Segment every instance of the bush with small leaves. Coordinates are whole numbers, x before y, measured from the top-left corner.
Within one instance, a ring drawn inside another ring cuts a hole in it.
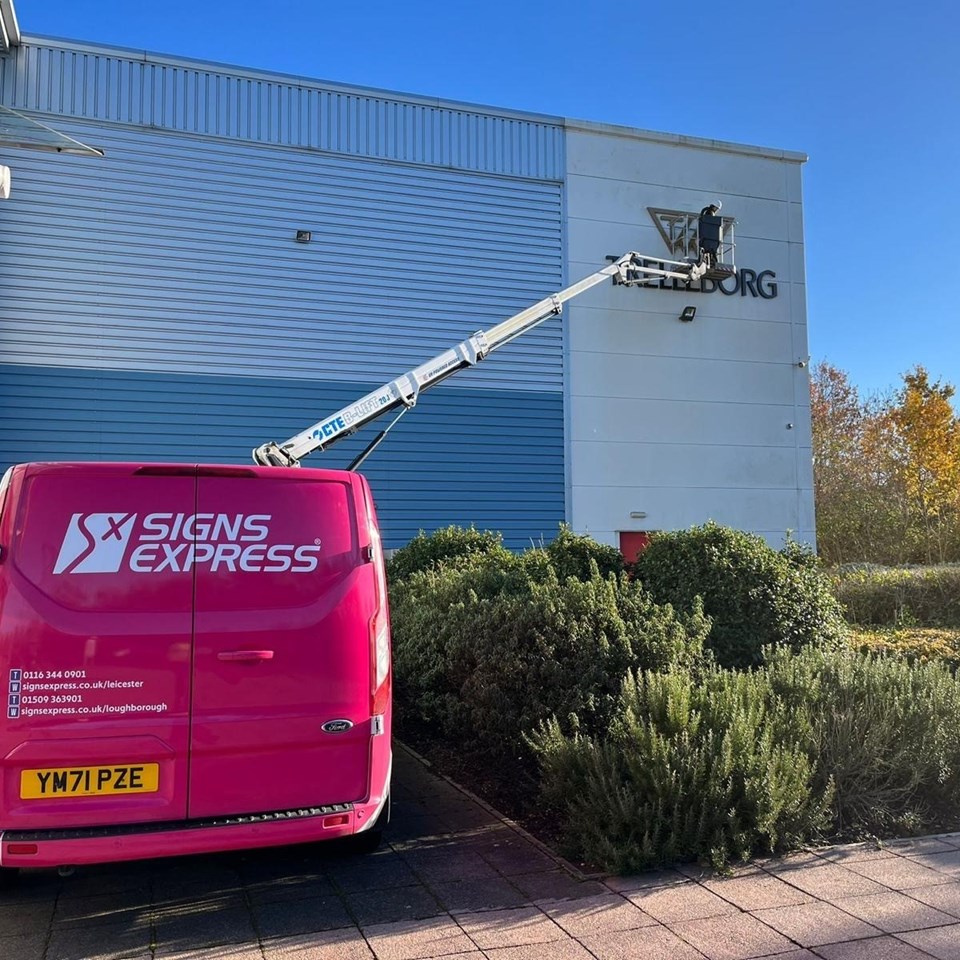
[[[758,852],[783,851],[819,834],[828,824],[829,786],[814,788],[814,769],[806,751],[804,722],[772,700],[766,674],[709,669],[699,676],[680,668],[665,673],[641,672],[625,680],[616,716],[605,736],[567,735],[555,721],[546,723],[530,738],[541,764],[543,799],[561,818],[568,853],[605,869],[623,873],[696,858],[718,867]]]
[[[607,723],[618,698],[621,681],[630,669],[661,669],[698,660],[709,624],[696,605],[684,616],[653,602],[644,588],[623,576],[602,578],[594,562],[588,579],[560,581],[542,551],[534,550],[506,561],[488,557],[417,573],[394,585],[391,594],[396,685],[399,705],[418,719],[434,725],[446,740],[476,754],[511,756],[524,751],[523,736],[552,715],[567,729],[599,730]]]
[[[857,624],[888,626],[960,626],[960,564],[934,566],[889,568],[872,565],[848,566],[832,570],[832,588],[845,610],[848,619]]]
[[[693,858],[719,865],[760,852],[777,852],[827,836],[847,839],[956,829],[960,824],[960,681],[943,665],[861,653],[844,647],[808,647],[798,652],[768,647],[766,664],[750,672],[709,667],[695,672],[678,666],[662,673],[642,672],[627,679],[608,729],[589,735],[546,721],[529,739],[540,760],[542,795],[561,820],[569,853],[609,870],[626,871]]]
[[[566,524],[560,526],[558,534],[545,549],[550,562],[557,574],[558,579],[563,583],[569,576],[582,580],[589,579],[591,575],[591,563],[595,563],[600,573],[604,577],[611,573],[618,575],[626,571],[626,564],[622,553],[614,547],[600,543],[587,536],[574,533]]]
[[[702,599],[704,611],[713,622],[707,645],[722,666],[747,667],[760,664],[764,646],[782,645],[795,649],[814,642],[835,643],[844,637],[846,632],[839,605],[831,593],[829,583],[810,552],[794,544],[778,552],[758,536],[709,523],[686,531],[656,534],[634,564],[634,572],[658,603],[669,603],[679,609],[690,609],[697,597]]]
[[[499,532],[463,528],[451,525],[437,530],[429,535],[421,531],[406,545],[395,552],[387,564],[388,579],[392,582],[406,578],[415,572],[432,569],[445,563],[467,557],[490,554],[501,556],[510,553],[502,545],[503,537]]]
[[[808,733],[806,752],[816,766],[815,782],[820,789],[831,783],[834,789],[831,814],[834,833],[849,837],[917,832],[935,827],[955,829],[960,819],[960,682],[946,664],[859,652],[849,649],[824,650],[812,646],[796,655],[784,650],[771,650],[765,671],[770,681],[772,696],[786,708],[806,717]]]

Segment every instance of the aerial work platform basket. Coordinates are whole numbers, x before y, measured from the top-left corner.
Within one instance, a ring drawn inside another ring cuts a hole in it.
[[[649,207],[648,211],[668,249],[670,258],[690,264],[691,272],[696,265],[706,265],[706,270],[700,274],[700,278],[719,281],[735,276],[735,218],[719,216],[720,204],[714,203],[702,209],[699,214],[689,212]]]

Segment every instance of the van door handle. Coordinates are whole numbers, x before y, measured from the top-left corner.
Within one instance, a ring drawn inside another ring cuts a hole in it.
[[[232,651],[221,651],[217,656],[220,661],[232,661],[236,662],[240,661],[255,662],[269,660],[273,659],[274,654],[274,650],[236,650]]]

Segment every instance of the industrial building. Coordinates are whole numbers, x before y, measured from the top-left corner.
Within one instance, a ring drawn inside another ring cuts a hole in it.
[[[248,462],[252,446],[291,435],[478,330],[485,329],[630,249],[667,258],[682,253],[697,212],[715,199],[736,223],[738,277],[728,281],[629,288],[605,283],[568,306],[562,315],[424,396],[364,466],[377,497],[387,547],[399,547],[417,533],[453,523],[501,530],[512,548],[551,538],[562,521],[603,541],[635,549],[638,534],[716,520],[782,542],[787,531],[810,543],[814,536],[800,154],[376,90],[105,46],[20,35],[10,0],[0,0],[0,106],[12,110],[0,124],[0,163],[12,169],[10,195],[0,206],[0,463],[71,459]],[[305,465],[343,467],[370,438],[361,433]],[[32,149],[55,132],[91,150]],[[39,121],[37,143],[9,131]]]

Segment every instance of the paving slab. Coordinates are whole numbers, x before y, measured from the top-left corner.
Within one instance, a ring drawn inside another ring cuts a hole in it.
[[[668,960],[703,960],[702,954],[679,938],[676,934],[662,926],[655,926],[623,931],[612,932],[583,938],[581,942],[598,960]]]
[[[66,928],[51,932],[43,960],[118,960],[149,955],[151,932],[149,927],[129,929],[116,926],[100,927],[93,926],[85,928]],[[186,944],[185,946],[196,946],[196,944]],[[40,960],[39,954],[34,960]]]
[[[0,955],[5,960],[39,960],[43,955],[46,946],[47,934],[37,935],[13,936],[0,938]]]
[[[547,900],[569,899],[574,900],[606,893],[606,888],[598,882],[577,880],[564,870],[555,869],[552,871],[511,876],[510,879],[514,886],[532,902],[538,903]]]
[[[787,938],[748,913],[737,914],[669,924],[670,929],[687,943],[694,947],[710,960],[751,960],[788,950],[794,945]]]
[[[540,903],[540,907],[555,923],[572,936],[578,938],[623,930],[636,929],[645,926],[655,926],[659,922],[634,904],[620,895],[609,892],[600,895],[571,901],[567,900]]]
[[[815,952],[825,960],[929,960],[928,955],[909,944],[889,936],[854,942],[841,943],[820,947]]]
[[[514,909],[463,915],[458,918],[459,924],[474,943],[482,949],[540,944],[569,939],[569,934],[542,911],[533,906]]]
[[[457,923],[449,917],[441,916],[428,919],[373,925],[365,929],[364,933],[369,946],[378,960],[417,960],[465,953],[476,950],[477,946]]]
[[[374,956],[364,936],[354,927],[345,929],[319,932],[291,937],[264,940],[262,944],[263,956],[266,960],[374,960]]]
[[[960,850],[931,852],[909,853],[905,855],[915,862],[930,869],[946,874],[954,879],[960,879]]]
[[[783,953],[776,954],[766,958],[763,960],[820,960],[813,952],[805,949],[798,949]]]
[[[636,891],[627,894],[627,898],[635,905],[655,919],[663,923],[700,919],[738,912],[738,908],[701,885],[690,884],[679,886]]]
[[[54,915],[54,901],[29,901],[0,904],[0,937],[31,934],[45,935]]]
[[[779,907],[755,911],[754,916],[800,946],[815,947],[826,944],[876,937],[882,933],[879,929],[842,911],[833,905],[820,902],[813,902],[807,904]]]
[[[899,892],[891,891],[885,893],[860,897],[841,899],[834,902],[836,906],[855,917],[871,924],[886,933],[893,933],[945,925],[954,922],[955,918],[932,907],[925,905]]]
[[[581,944],[573,940],[568,940],[534,945],[526,945],[486,950],[483,955],[489,960],[595,960],[594,956]]]
[[[949,852],[957,849],[957,844],[943,836],[932,836],[917,838],[908,838],[890,841],[884,845],[884,849],[898,855],[910,857],[923,854]]]
[[[906,892],[910,897],[918,901],[950,915],[955,918],[960,918],[960,883],[955,882],[926,887],[912,888]]]
[[[431,960],[439,956],[464,960],[754,960],[759,957],[786,960],[911,960],[917,954],[941,960],[960,960],[960,834],[951,834],[893,842],[830,847],[735,866],[723,877],[695,864],[623,877],[587,879],[524,832],[398,746],[395,763],[395,815],[381,852],[358,857],[347,844],[333,843],[80,869],[70,878],[43,871],[27,871],[13,890],[0,894],[0,960]]]
[[[837,863],[841,865],[845,863],[867,860],[885,859],[899,854],[888,846],[879,846],[875,843],[857,843],[816,849],[817,855],[828,861]]]
[[[703,881],[703,885],[712,892],[743,910],[753,910],[781,906],[795,905],[813,901],[813,897],[778,877],[761,872],[744,876],[725,878],[708,878]]]
[[[430,890],[444,908],[452,914],[469,913],[484,910],[492,910],[523,906],[528,903],[528,898],[504,877],[492,880],[468,880],[432,885]]]
[[[938,960],[960,960],[960,923],[947,927],[933,928],[926,930],[905,933],[897,935],[899,939],[923,951]]]
[[[336,896],[325,896],[300,900],[283,899],[253,905],[253,923],[260,938],[284,937],[356,926],[344,900]]]
[[[631,875],[609,877],[603,880],[604,885],[614,892],[625,893],[642,890],[687,884],[694,882],[678,870],[664,870],[652,871]]]
[[[179,950],[175,952],[162,954],[164,960],[262,960],[262,952],[257,944],[233,945],[226,947],[219,947]],[[124,956],[121,960],[140,960],[139,956],[131,959]]]
[[[858,872],[856,868],[869,867],[880,867],[890,862],[902,863],[897,857],[889,860],[853,862],[846,867],[833,863],[813,862],[800,869],[794,867],[785,869],[770,868],[771,873],[786,883],[817,899],[826,900],[885,892],[885,886]]]
[[[361,927],[378,923],[417,919],[424,919],[439,915],[445,912],[435,895],[423,886],[419,885],[347,894],[345,898],[346,906],[349,913]]]
[[[889,888],[897,890],[905,890],[910,888],[950,882],[953,878],[948,874],[931,868],[915,860],[897,856],[888,859],[851,863],[845,868]]]

